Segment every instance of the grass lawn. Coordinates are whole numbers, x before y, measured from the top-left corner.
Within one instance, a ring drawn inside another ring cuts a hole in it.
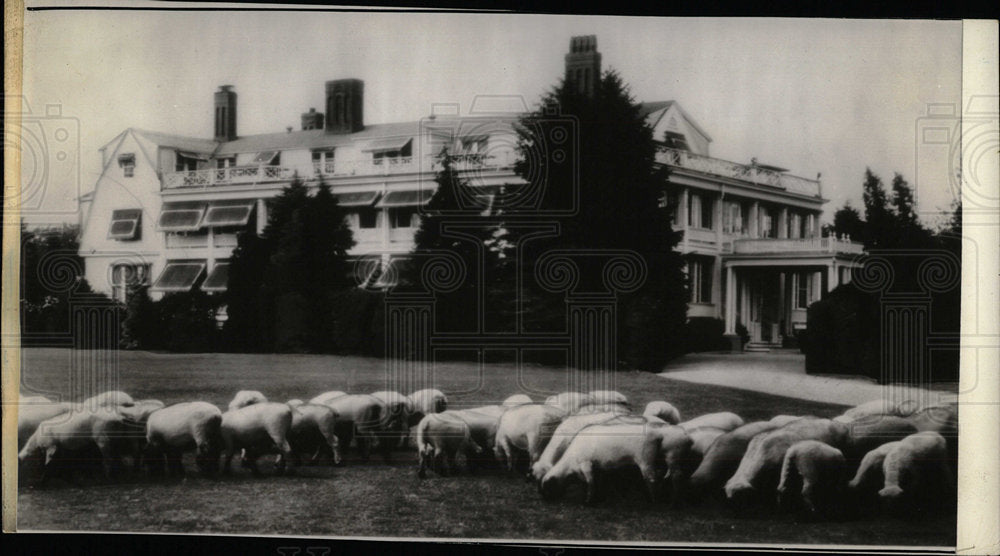
[[[265,476],[257,479],[234,464],[234,475],[213,480],[194,475],[192,459],[185,460],[191,473],[181,482],[154,482],[139,476],[116,483],[73,486],[59,481],[40,489],[21,484],[18,493],[18,528],[22,530],[86,530],[353,536],[446,537],[517,539],[751,543],[955,546],[955,513],[906,520],[884,516],[862,520],[820,523],[796,523],[791,516],[761,513],[737,517],[716,502],[680,509],[646,502],[640,489],[620,488],[592,507],[583,505],[578,491],[558,502],[545,502],[521,476],[494,469],[444,478],[431,474],[424,481],[417,478],[415,452],[397,451],[389,464],[376,455],[365,465],[351,450],[343,468],[303,468],[294,476],[270,476],[270,458],[260,460]],[[119,379],[117,387],[137,398],[156,398],[168,403],[203,399],[223,408],[238,389],[260,390],[272,400],[306,399],[328,390],[368,393],[386,388],[383,360],[314,355],[173,354],[118,352]],[[748,421],[784,414],[837,415],[844,407],[666,379],[647,372],[616,373],[613,387],[626,395],[637,409],[654,399],[667,399],[687,418],[710,412],[734,411]],[[520,374],[514,365],[483,365],[452,362],[435,365],[435,385],[448,394],[451,408],[496,404],[513,393],[524,392],[536,400],[568,388],[565,370],[530,365]],[[84,392],[74,368],[90,369],[90,353],[56,349],[25,349],[22,353],[22,391],[76,399]]]

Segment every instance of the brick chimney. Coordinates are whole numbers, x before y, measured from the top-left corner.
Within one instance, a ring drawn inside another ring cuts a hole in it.
[[[325,129],[327,133],[342,134],[358,132],[364,128],[363,119],[363,81],[356,79],[340,79],[326,82],[326,124]]]
[[[565,57],[566,74],[565,79],[566,83],[571,86],[579,93],[592,96],[595,90],[597,81],[600,77],[601,65],[601,55],[597,50],[597,42],[596,35],[571,37],[570,51]]]
[[[301,125],[302,130],[309,130],[324,129],[324,113],[316,112],[315,108],[310,108],[309,112],[301,114]]]
[[[214,95],[215,114],[214,119],[215,140],[220,142],[234,140],[237,136],[236,122],[237,114],[237,95],[232,85],[222,85]]]

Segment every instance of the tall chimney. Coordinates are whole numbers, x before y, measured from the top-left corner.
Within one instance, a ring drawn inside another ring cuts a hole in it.
[[[220,142],[234,140],[237,136],[236,130],[237,106],[237,95],[232,85],[222,85],[214,95],[215,113],[214,125],[215,133],[215,140]]]
[[[363,119],[363,81],[356,79],[340,79],[326,82],[326,124],[325,129],[327,133],[341,134],[358,132],[364,128]]]
[[[301,114],[301,122],[302,130],[309,130],[324,129],[324,113],[316,112],[315,108],[310,108],[309,112]]]
[[[601,55],[597,50],[597,42],[596,35],[571,37],[570,51],[565,57],[566,74],[565,78],[566,84],[574,88],[576,92],[589,96],[593,96],[600,75],[601,65]]]

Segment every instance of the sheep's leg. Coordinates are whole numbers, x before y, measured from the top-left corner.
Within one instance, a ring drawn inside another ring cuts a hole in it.
[[[452,449],[447,452],[447,463],[448,461],[449,474],[457,474],[458,470],[456,459],[457,449]]]
[[[657,500],[657,493],[658,487],[657,474],[655,468],[642,462],[639,466],[646,487],[648,498],[651,503],[655,503]]]
[[[168,466],[171,474],[180,477],[184,476],[185,472],[182,462],[182,451],[175,449],[171,449],[166,456]]]
[[[810,514],[815,514],[819,511],[817,509],[816,498],[817,490],[815,482],[810,477],[803,477],[803,484],[801,492],[802,496],[802,500],[806,508]]]
[[[419,464],[418,475],[419,478],[424,479],[426,476],[426,470],[428,466],[429,455],[427,450],[422,447],[418,447]]]
[[[591,462],[584,462],[580,464],[579,473],[586,484],[586,497],[585,502],[588,504],[594,503],[596,490],[595,478]]]
[[[512,472],[513,470],[513,456],[510,450],[509,444],[506,438],[498,436],[495,443],[494,450],[497,459],[503,461],[508,470]]]

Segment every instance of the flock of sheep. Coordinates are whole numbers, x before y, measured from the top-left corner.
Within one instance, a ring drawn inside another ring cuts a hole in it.
[[[679,411],[667,401],[651,401],[640,415],[633,412],[625,396],[615,391],[565,392],[538,403],[519,393],[496,405],[450,411],[444,393],[428,388],[408,395],[385,391],[368,394],[328,392],[311,399],[274,403],[258,391],[239,391],[224,412],[208,402],[187,402],[166,406],[158,400],[135,400],[121,391],[106,392],[77,404],[53,402],[41,397],[22,397],[18,414],[19,459],[25,473],[38,466],[44,482],[60,460],[85,461],[89,452],[108,476],[123,472],[122,456],[131,457],[136,470],[147,465],[151,474],[183,474],[182,454],[193,451],[199,471],[209,475],[217,472],[221,454],[224,472],[230,473],[232,459],[239,452],[243,466],[258,474],[256,459],[274,452],[276,473],[308,461],[341,464],[341,450],[355,443],[365,461],[376,446],[388,461],[392,450],[415,446],[419,457],[418,477],[424,478],[429,468],[441,476],[458,471],[457,456],[462,453],[470,470],[492,461],[525,473],[546,500],[561,496],[572,482],[583,482],[587,502],[594,500],[601,475],[618,470],[638,469],[650,500],[669,498],[675,504],[718,495],[737,508],[760,502],[797,508],[809,516],[835,515],[848,505],[867,505],[878,500],[891,508],[941,506],[954,499],[954,467],[957,461],[957,410],[955,404],[934,404],[921,408],[911,401],[895,405],[880,399],[860,405],[833,419],[785,415],[750,423],[731,412],[711,413],[682,422]]]

